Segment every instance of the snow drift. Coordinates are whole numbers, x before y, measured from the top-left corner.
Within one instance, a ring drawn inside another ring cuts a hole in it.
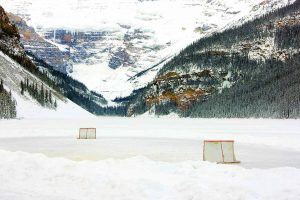
[[[217,165],[212,163],[187,161],[178,163],[155,162],[143,157],[137,157],[124,160],[106,160],[94,162],[83,161],[79,162],[55,158],[50,159],[42,155],[24,153],[20,152],[12,153],[4,151],[0,151],[0,198],[3,200],[14,200],[18,199],[27,200],[80,200],[85,199],[94,200],[98,199],[105,200],[154,200],[185,200],[192,199],[199,200],[203,199],[216,200],[222,199],[227,200],[261,200],[265,199],[284,200],[289,199],[294,200],[299,198],[300,194],[300,169],[292,168],[281,168],[265,170],[252,169],[252,170],[230,165]]]

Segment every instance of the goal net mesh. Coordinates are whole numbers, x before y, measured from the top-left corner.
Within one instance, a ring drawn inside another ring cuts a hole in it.
[[[234,151],[234,141],[225,141],[219,140],[221,141],[204,141],[203,154],[203,160],[206,161],[221,163],[234,163],[238,162],[236,159]]]
[[[79,133],[79,139],[96,139],[96,129],[94,128],[80,128]]]

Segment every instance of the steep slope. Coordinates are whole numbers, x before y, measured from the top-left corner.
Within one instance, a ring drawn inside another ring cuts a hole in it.
[[[22,40],[25,48],[39,58],[63,72],[68,73],[74,78],[82,82],[90,89],[102,94],[106,99],[111,100],[117,97],[129,95],[135,89],[145,86],[148,82],[152,81],[164,62],[168,60],[177,52],[193,41],[199,38],[231,26],[233,22],[241,24],[250,19],[258,17],[267,12],[292,2],[288,0],[255,0],[251,1],[239,0],[222,1],[218,0],[197,1],[193,0],[166,0],[150,1],[128,0],[107,0],[103,1],[91,0],[67,0],[63,1],[33,0],[0,0],[0,4],[11,12],[20,16],[42,36],[48,43],[31,40],[30,34],[26,31]],[[63,65],[62,59],[68,61],[68,65]],[[24,23],[17,23],[18,27],[22,27]]]
[[[53,83],[50,78],[44,75],[40,70],[27,56],[19,40],[20,36],[15,25],[11,24],[5,12],[1,6],[0,9],[0,62],[1,96],[6,93],[3,90],[11,91],[8,93],[15,103],[16,109],[9,108],[6,104],[1,104],[1,114],[5,110],[9,109],[15,114],[0,117],[8,118],[21,117],[61,117],[72,116],[72,114],[76,113],[81,117],[92,116],[90,114],[65,98],[59,91],[49,86],[49,83]]]
[[[153,110],[158,114],[166,114],[172,112],[177,112],[184,116],[207,117],[262,117],[289,118],[300,117],[300,84],[299,80],[300,72],[299,64],[300,60],[300,0],[296,2],[238,27],[227,30],[199,40],[190,45],[162,67],[154,81],[144,88],[136,91],[131,97],[117,100],[131,102],[127,113],[135,114],[144,112],[148,109]]]
[[[0,79],[4,80],[4,86],[11,91],[13,97],[16,102],[16,117],[21,118],[63,118],[70,117],[79,118],[92,117],[92,115],[77,105],[70,101],[47,85],[47,84],[32,74],[17,63],[9,57],[0,51],[0,64],[1,68],[0,73]],[[45,91],[51,91],[53,100],[51,101],[56,102],[56,107],[42,105],[34,98],[27,93],[21,94],[21,90],[20,83],[26,79],[30,82],[35,82],[39,88],[42,84]]]

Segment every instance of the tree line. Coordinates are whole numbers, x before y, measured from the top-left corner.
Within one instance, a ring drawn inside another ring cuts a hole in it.
[[[57,102],[55,98],[53,98],[52,92],[50,89],[46,89],[46,88],[43,83],[39,86],[37,82],[30,82],[28,78],[20,82],[21,93],[23,96],[26,91],[33,99],[37,100],[37,102],[44,107],[54,108],[54,110],[57,106]]]
[[[0,80],[0,119],[5,119],[16,118],[17,114],[16,106],[16,102],[13,98],[11,92],[12,91],[8,92],[4,87],[4,83],[3,80]]]
[[[123,104],[119,106],[106,106],[107,102],[102,95],[90,90],[82,83],[74,79],[68,75],[61,72],[53,69],[53,67],[29,52],[27,52],[32,58],[34,63],[40,67],[39,73],[39,77],[46,83],[60,93],[75,103],[91,113],[98,115],[126,116],[127,110],[127,105]]]
[[[296,19],[296,24],[288,23],[282,26],[277,26],[275,22],[292,19],[299,12],[300,6],[300,1],[298,0],[295,3],[279,9],[237,27],[233,27],[220,33],[216,33],[211,36],[206,37],[194,42],[182,51],[162,67],[157,76],[159,76],[171,71],[182,73],[190,73],[196,70],[201,70],[210,69],[216,77],[223,72],[231,71],[231,81],[235,84],[230,88],[224,89],[220,92],[214,92],[205,98],[195,102],[188,110],[180,110],[171,102],[164,102],[158,105],[154,105],[155,114],[167,114],[171,112],[176,112],[185,117],[237,117],[241,118],[246,117],[296,118],[300,118],[300,84],[299,80],[300,72],[299,66],[300,60],[300,54],[296,53],[300,46],[300,26]],[[257,41],[263,40],[266,38],[273,38],[275,43],[274,49],[279,51],[282,49],[295,49],[294,54],[291,54],[283,61],[275,57],[260,59],[256,59],[250,58],[246,47],[244,51],[231,50],[233,46],[245,42],[251,43]],[[144,88],[134,91],[131,97],[122,99],[134,105],[137,114],[143,113],[151,108],[145,108],[145,95],[152,89],[150,84]],[[176,89],[179,85],[173,84],[171,88]],[[212,83],[212,87],[216,87],[218,83]],[[203,84],[200,80],[198,84]]]

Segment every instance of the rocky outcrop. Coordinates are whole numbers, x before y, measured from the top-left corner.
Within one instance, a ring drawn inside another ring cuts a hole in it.
[[[299,83],[300,33],[300,0],[294,3],[235,28],[203,38],[192,44],[182,51],[162,67],[154,81],[142,89],[135,91],[131,97],[126,97],[129,101],[132,115],[143,113],[148,110],[157,114],[167,114],[171,112],[176,112],[182,115],[202,117],[262,117],[291,118],[300,116],[299,107]],[[142,109],[145,104],[148,109]]]
[[[20,42],[20,36],[18,30],[15,25],[11,23],[6,13],[2,7],[0,5],[0,50],[15,60],[24,67],[30,71],[36,71],[37,69],[36,67],[26,55],[25,51],[22,44]]]
[[[195,102],[205,98],[212,93],[218,90],[218,88],[224,81],[228,82],[229,80],[228,72],[214,72],[210,70],[206,69],[205,70],[197,71],[189,73],[181,73],[173,71],[170,71],[160,75],[148,86],[149,88],[145,96],[145,102],[148,107],[155,105],[166,103],[172,103],[182,110],[184,110],[188,108]]]
[[[72,72],[72,65],[70,61],[70,54],[68,49],[61,50],[58,46],[46,40],[39,35],[35,31],[32,27],[28,26],[26,22],[20,17],[11,13],[8,13],[8,16],[11,22],[15,24],[19,31],[20,35],[20,41],[24,47],[25,51],[26,51],[50,65],[56,70],[61,72],[66,73]]]
[[[19,37],[18,31],[15,25],[10,23],[9,19],[4,10],[0,5],[0,28],[3,33],[12,37],[15,37],[19,39],[20,35]]]

